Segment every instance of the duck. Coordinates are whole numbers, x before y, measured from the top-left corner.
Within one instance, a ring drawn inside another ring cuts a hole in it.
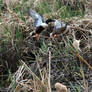
[[[63,33],[61,34],[65,33],[66,28],[67,29],[69,29],[68,23],[65,24],[65,23],[59,20],[55,19],[47,19],[46,22],[49,26],[49,24],[53,25],[53,30],[50,34],[50,37],[55,37],[60,34]]]
[[[29,34],[31,35],[29,36],[36,37],[37,41],[39,39],[40,33],[48,27],[48,25],[44,20],[43,16],[38,13],[34,10],[30,8],[29,9],[29,14],[34,20],[34,27],[37,29],[33,31]]]

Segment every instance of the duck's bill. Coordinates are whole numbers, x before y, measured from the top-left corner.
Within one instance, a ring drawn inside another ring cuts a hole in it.
[[[39,40],[40,35],[39,34],[35,34],[36,41],[37,40]]]
[[[36,38],[36,40],[39,40],[39,37],[40,35],[36,33],[32,32],[30,34],[31,37]]]

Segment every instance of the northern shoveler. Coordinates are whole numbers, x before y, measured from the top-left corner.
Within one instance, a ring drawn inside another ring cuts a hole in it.
[[[34,20],[34,27],[36,27],[36,30],[30,33],[31,36],[35,36],[37,40],[39,39],[39,35],[44,29],[48,27],[48,24],[44,22],[44,20],[43,16],[39,14],[35,11],[30,8],[29,9],[29,14]]]
[[[54,36],[54,37],[58,34],[60,34],[64,32],[69,26],[66,25],[69,23],[66,23],[66,24],[58,20],[54,19],[47,19],[46,22],[49,26],[49,23],[53,24],[53,30],[50,34],[50,37]]]

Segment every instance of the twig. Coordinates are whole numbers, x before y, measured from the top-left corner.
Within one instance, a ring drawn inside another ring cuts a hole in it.
[[[92,70],[92,66],[81,56],[80,55],[79,53],[72,48],[72,46],[69,47],[72,49],[73,53],[75,53],[75,54],[79,59],[80,60],[83,62]]]
[[[92,70],[92,66],[81,56],[80,57],[79,53],[76,53],[76,56],[83,62]]]
[[[49,70],[48,83],[48,91],[46,92],[51,92],[51,88],[50,79],[51,75],[50,77],[51,69],[51,51],[49,49]]]

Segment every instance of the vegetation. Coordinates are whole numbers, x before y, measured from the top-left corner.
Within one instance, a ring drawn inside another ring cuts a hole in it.
[[[92,27],[92,23],[91,8],[89,8],[91,1],[89,0],[83,0],[85,1],[79,0],[34,0],[4,0],[0,0],[0,92],[22,92],[20,91],[27,92],[52,92],[56,90],[58,91],[56,83],[58,82],[63,84],[65,85],[59,85],[61,88],[58,90],[61,92],[62,88],[64,88],[70,92],[87,92],[92,90],[91,87],[92,83],[91,80],[92,62],[91,64],[92,58]],[[35,9],[37,12],[43,15],[45,19],[51,18],[52,19],[57,19],[61,20],[65,23],[68,22],[69,24],[69,28],[68,33],[62,34],[64,35],[59,35],[55,38],[51,38],[45,34],[47,34],[43,32],[40,36],[39,40],[37,42],[32,36],[31,38],[29,34],[35,29],[33,25],[34,22],[32,18],[28,16],[28,7]],[[77,42],[80,40],[80,43]]]

